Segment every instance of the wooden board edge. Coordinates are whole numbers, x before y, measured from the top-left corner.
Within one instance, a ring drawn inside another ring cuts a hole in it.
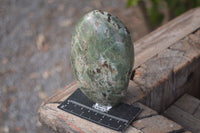
[[[183,14],[169,22],[152,32],[135,42],[135,64],[133,70],[140,66],[142,64],[168,47],[181,39],[189,34],[193,32],[200,27],[200,8],[195,8]],[[185,25],[183,26],[181,28],[181,25]]]
[[[41,105],[39,106],[44,106],[45,104],[53,102],[58,101],[64,97],[67,93],[71,92],[71,93],[76,90],[77,87],[73,87],[76,86],[77,86],[77,82],[75,81],[73,81],[73,82],[67,85],[67,86],[60,90],[56,92],[53,96],[49,97],[43,101]]]

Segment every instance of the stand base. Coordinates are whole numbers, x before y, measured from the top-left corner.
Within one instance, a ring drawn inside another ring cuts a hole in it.
[[[141,111],[142,110],[138,107],[135,107],[135,106],[122,103],[110,109],[106,112],[105,110],[105,112],[95,109],[94,107],[96,103],[95,103],[89,99],[82,93],[80,89],[77,89],[75,92],[62,103],[58,106],[58,108],[67,112],[75,115],[92,122],[103,126],[117,131],[124,131],[128,126],[136,117]]]

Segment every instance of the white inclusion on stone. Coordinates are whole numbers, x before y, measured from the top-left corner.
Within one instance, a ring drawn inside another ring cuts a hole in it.
[[[93,105],[93,108],[102,112],[107,112],[113,107],[111,106],[105,106],[98,103],[97,103]]]
[[[90,12],[88,15],[87,13],[86,20],[91,20],[92,16],[91,17],[92,14]]]

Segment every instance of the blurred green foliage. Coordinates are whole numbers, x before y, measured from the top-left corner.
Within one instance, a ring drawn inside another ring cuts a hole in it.
[[[127,0],[127,6],[129,7],[133,6],[137,6],[138,4],[141,0]]]
[[[200,0],[148,0],[151,6],[146,7],[145,0],[127,0],[127,6],[129,7],[136,6],[140,4],[144,4],[146,8],[146,12],[148,17],[149,22],[152,28],[155,28],[161,24],[164,18],[165,17],[166,17],[163,11],[163,8],[167,8],[168,13],[169,15],[169,19],[174,19],[172,18],[176,17],[190,9],[193,8],[200,6]]]

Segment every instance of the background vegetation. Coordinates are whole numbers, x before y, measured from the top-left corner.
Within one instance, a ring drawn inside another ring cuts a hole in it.
[[[139,5],[145,15],[144,15],[149,26],[149,28],[153,29],[157,27],[165,21],[167,21],[176,17],[190,9],[193,8],[200,6],[200,0],[127,0],[127,6],[130,7]]]

